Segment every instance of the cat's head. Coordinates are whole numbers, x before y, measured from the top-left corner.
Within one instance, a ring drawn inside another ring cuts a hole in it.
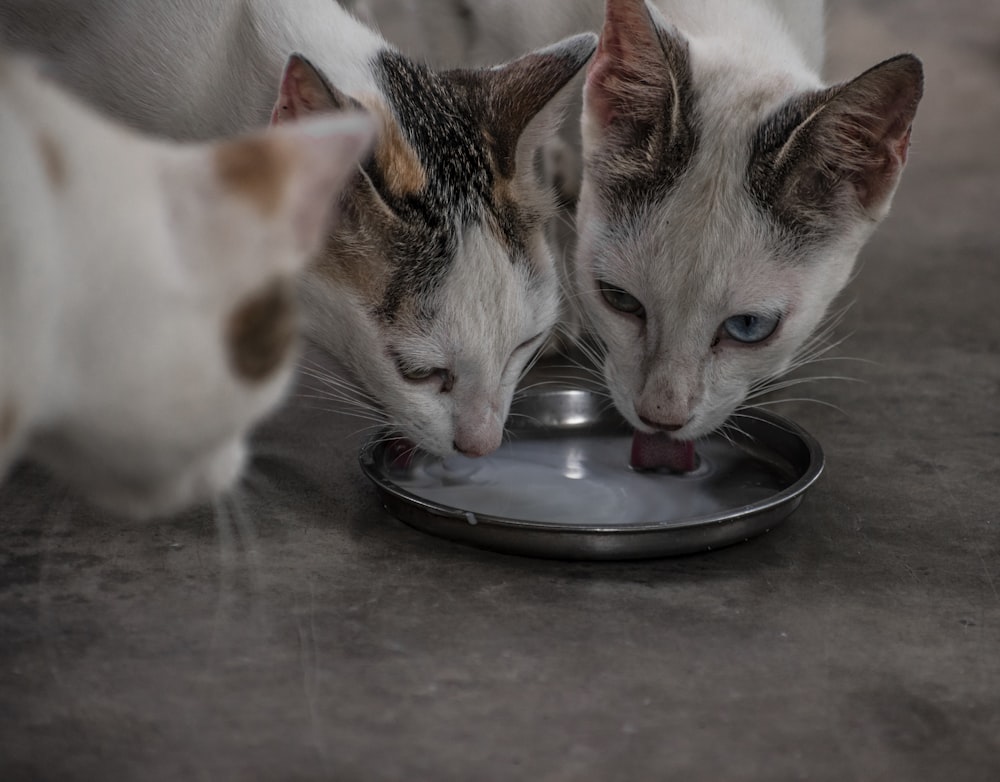
[[[887,211],[906,159],[911,125],[923,88],[919,60],[907,54],[881,63],[850,82],[823,89],[805,68],[762,57],[759,62],[714,41],[687,37],[638,0],[609,0],[600,44],[586,76],[583,123],[584,181],[578,214],[579,241],[573,279],[584,311],[606,352],[604,374],[618,408],[637,429],[671,431],[679,439],[694,439],[716,429],[745,399],[753,386],[785,370],[847,281],[858,252]]]
[[[386,48],[371,63],[379,88],[378,93],[346,95],[299,55],[290,58],[272,119],[278,122],[329,109],[364,107],[381,127],[378,143],[341,198],[342,215],[308,281],[305,294],[311,336],[346,364],[354,379],[395,428],[430,453],[482,455],[493,451],[500,443],[514,387],[531,356],[542,345],[559,315],[559,281],[543,232],[553,206],[551,194],[537,181],[535,155],[558,121],[559,94],[592,55],[597,36],[583,34],[491,69],[435,72]]]
[[[59,161],[53,190],[71,253],[62,270],[62,326],[48,390],[49,411],[29,445],[30,452],[89,498],[118,512],[139,517],[169,513],[222,492],[234,482],[244,466],[248,429],[282,399],[295,358],[299,331],[296,289],[302,268],[322,242],[335,196],[370,143],[375,128],[368,118],[358,115],[329,118],[213,144],[179,145],[148,141],[98,124],[77,127],[62,151],[54,137],[47,141],[49,154]]]

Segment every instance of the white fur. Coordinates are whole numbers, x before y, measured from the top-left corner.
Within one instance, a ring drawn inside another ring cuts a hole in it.
[[[351,365],[365,387],[381,389],[379,401],[386,410],[406,410],[405,431],[428,452],[445,454],[457,449],[472,456],[490,453],[500,444],[515,387],[530,359],[556,323],[560,309],[555,267],[550,262],[531,275],[526,264],[514,265],[481,228],[467,230],[462,251],[477,258],[477,263],[457,263],[436,297],[437,317],[423,324],[404,324],[397,328],[351,329],[350,325],[365,317],[362,303],[353,297],[334,294],[329,282],[319,279],[304,291],[313,312],[324,311],[313,319],[312,337]],[[404,381],[384,348],[388,342],[418,366],[450,367],[455,381],[450,393],[439,393],[440,379],[433,377],[421,382]],[[548,253],[540,236],[535,253]]]
[[[40,0],[29,8],[20,0],[1,0],[0,28],[6,18],[11,39],[46,54],[57,77],[125,120],[145,130],[182,138],[205,138],[267,123],[276,96],[283,67],[290,53],[302,52],[338,90],[358,99],[379,94],[369,67],[374,54],[391,46],[331,0],[82,0]],[[545,289],[533,292],[515,270],[501,237],[476,225],[457,227],[463,248],[454,265],[460,272],[433,304],[440,316],[431,335],[410,335],[450,361],[462,364],[455,393],[445,399],[428,384],[416,386],[404,380],[386,357],[386,335],[359,298],[321,275],[310,275],[305,293],[310,335],[344,362],[367,398],[375,397],[379,411],[404,434],[427,449],[444,455],[466,442],[469,452],[485,453],[501,440],[502,420],[511,401],[512,377],[522,369],[529,356],[512,357],[510,352],[529,332],[548,331],[556,320],[550,304],[559,294],[550,251],[540,239],[532,241],[532,264],[542,271],[530,282]],[[530,172],[533,153],[552,125],[541,118],[524,135],[518,150],[521,171]],[[62,30],[56,22],[71,11],[87,18],[85,29]],[[498,374],[492,362],[511,360],[508,374]],[[474,311],[463,303],[488,291]],[[485,408],[479,394],[491,400]],[[48,35],[34,34],[48,26]]]
[[[38,77],[31,65],[0,55],[0,328],[0,418],[14,425],[0,444],[0,479],[12,460],[25,453],[39,460],[88,497],[121,512],[139,516],[170,512],[230,487],[243,465],[247,429],[283,398],[293,354],[273,374],[254,382],[236,376],[230,366],[225,330],[229,317],[243,301],[272,281],[297,275],[322,235],[329,201],[371,138],[370,122],[357,116],[269,134],[269,143],[295,149],[294,165],[274,215],[262,216],[252,202],[221,184],[214,163],[220,145],[182,145],[148,140],[103,120]],[[42,138],[58,153],[58,174],[53,179],[40,146]]]
[[[575,273],[586,315],[606,349],[604,374],[617,407],[637,429],[650,430],[644,419],[678,425],[675,438],[697,439],[719,427],[743,403],[754,388],[786,370],[820,322],[848,279],[858,253],[888,209],[891,194],[869,212],[844,221],[836,234],[810,247],[808,256],[799,255],[777,236],[774,228],[751,201],[745,186],[751,139],[757,127],[790,97],[823,87],[818,71],[822,58],[822,3],[733,0],[656,0],[653,16],[659,26],[680,32],[688,42],[699,123],[699,146],[692,163],[667,198],[626,226],[606,227],[606,207],[585,170],[578,211],[579,241]],[[738,314],[785,313],[775,337],[756,346],[725,339],[713,344],[723,321]],[[609,308],[595,287],[600,278],[635,294],[646,309],[644,322]],[[586,98],[582,123],[584,156],[597,154],[603,142],[600,125]]]
[[[662,28],[678,30],[688,40],[697,100],[700,148],[691,167],[664,203],[640,209],[627,224],[609,225],[607,210],[585,168],[578,202],[575,262],[568,267],[572,297],[604,348],[604,374],[618,409],[639,429],[650,430],[639,417],[685,425],[674,436],[694,439],[715,429],[760,385],[788,368],[848,279],[859,250],[888,210],[892,193],[802,258],[793,257],[749,199],[743,184],[749,154],[748,141],[760,122],[793,95],[822,88],[824,10],[822,0],[647,0],[647,8]],[[379,21],[385,35],[408,51],[460,62],[507,55],[546,38],[603,26],[605,0],[483,0],[465,5],[469,15],[460,23],[437,25],[436,40],[411,16],[429,11],[427,3],[408,0],[356,0],[355,7]],[[710,347],[721,323],[733,315],[781,309],[787,313],[775,338],[754,348],[725,341]],[[596,288],[600,278],[638,296],[648,314],[645,323],[609,308]],[[592,111],[584,110],[580,124],[584,157],[597,151],[603,141],[600,124]],[[447,14],[455,3],[436,0],[436,14]],[[559,175],[572,177],[571,166]]]
[[[289,4],[272,0],[104,0],[4,0],[0,5],[0,35],[5,25],[9,41],[44,55],[53,76],[77,93],[140,130],[179,139],[211,139],[266,125],[277,94],[280,74],[291,52],[302,52],[341,89],[349,93],[375,92],[366,60],[388,44],[331,0],[295,0]],[[62,24],[65,19],[79,20],[73,27]]]
[[[603,0],[471,0],[462,4],[468,17],[462,18],[456,12],[456,0],[342,0],[342,4],[379,29],[386,38],[404,51],[443,65],[482,65],[507,59],[556,39],[580,32],[600,32],[604,8]],[[676,13],[695,23],[720,21],[735,26],[746,20],[747,10],[753,15],[755,6],[769,6],[777,12],[771,19],[786,27],[815,72],[822,67],[825,47],[823,3],[819,0],[753,0],[749,3],[733,0],[726,5],[705,4],[695,0],[666,0],[653,3],[672,15]]]

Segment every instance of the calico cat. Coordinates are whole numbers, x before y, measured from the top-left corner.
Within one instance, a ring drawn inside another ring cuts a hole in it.
[[[922,67],[914,56],[904,55],[885,61],[847,83],[826,87],[818,74],[823,60],[823,3],[815,0],[594,0],[572,5],[534,0],[487,0],[462,4],[464,24],[474,42],[465,55],[495,54],[510,45],[529,45],[533,35],[558,35],[604,19],[598,50],[587,69],[582,112],[582,180],[577,208],[577,245],[571,270],[573,297],[601,346],[599,362],[616,406],[640,434],[635,451],[638,466],[651,465],[667,451],[652,446],[689,441],[717,429],[740,406],[794,363],[848,278],[861,248],[888,211],[907,157],[910,129],[922,92]],[[408,21],[398,0],[356,0],[387,26],[400,31]]]
[[[0,53],[0,477],[16,458],[28,454],[90,499],[119,512],[139,517],[168,513],[226,490],[242,470],[247,429],[281,400],[291,374],[297,340],[295,278],[325,235],[331,199],[355,169],[374,133],[371,121],[359,115],[336,117],[214,144],[180,144],[149,140],[103,119],[40,77],[32,65]]]
[[[563,89],[593,54],[597,36],[587,33],[523,56],[499,67],[438,72],[408,59],[331,0],[298,0],[294,4],[260,0],[85,0],[1,0],[0,21],[10,39],[45,53],[59,77],[136,126],[178,137],[204,137],[345,107],[362,107],[375,117],[381,131],[377,147],[342,197],[343,217],[308,275],[303,295],[310,337],[346,364],[362,391],[405,436],[432,453],[483,455],[499,446],[514,387],[533,353],[542,345],[558,316],[559,282],[543,231],[553,200],[534,174],[534,154],[557,121]]]

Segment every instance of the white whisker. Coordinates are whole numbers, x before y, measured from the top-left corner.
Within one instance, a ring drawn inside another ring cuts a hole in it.
[[[812,403],[831,408],[846,416],[848,415],[842,408],[835,404],[827,401],[808,397],[800,397],[796,398],[779,399],[762,402],[756,402],[750,407],[762,408],[779,404],[792,403]]]

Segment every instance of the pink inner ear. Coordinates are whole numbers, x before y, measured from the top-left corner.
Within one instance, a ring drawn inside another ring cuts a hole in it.
[[[908,152],[910,145],[910,139],[912,127],[908,127],[904,135],[893,144],[893,150],[900,161],[901,166],[906,164],[908,156]]]
[[[910,141],[912,111],[891,105],[887,107],[874,107],[869,113],[849,115],[857,123],[840,129],[841,137],[846,143],[840,154],[844,156],[846,165],[852,169],[851,178],[854,182],[859,202],[865,209],[870,209],[882,201],[894,190],[907,160]]]
[[[588,107],[597,121],[604,127],[609,126],[616,115],[617,101],[613,99],[614,91],[613,87],[615,67],[614,63],[607,62],[609,58],[603,51],[603,36],[602,41],[592,61],[588,67],[585,86]]]
[[[290,122],[329,107],[329,101],[323,101],[323,86],[316,84],[316,76],[302,60],[293,55],[289,60],[283,74],[278,98],[272,111],[271,118],[272,125]]]
[[[841,159],[839,164],[847,169],[856,186],[860,204],[866,209],[874,208],[893,193],[907,159],[912,124],[923,89],[922,65],[913,55],[900,55],[875,66],[848,84],[841,94],[840,125],[837,134],[842,147],[838,151]]]
[[[588,109],[602,126],[608,126],[619,116],[628,116],[638,108],[635,102],[654,97],[651,93],[659,93],[666,76],[667,64],[653,22],[643,0],[608,0],[605,19],[596,52],[588,67],[585,89]]]

